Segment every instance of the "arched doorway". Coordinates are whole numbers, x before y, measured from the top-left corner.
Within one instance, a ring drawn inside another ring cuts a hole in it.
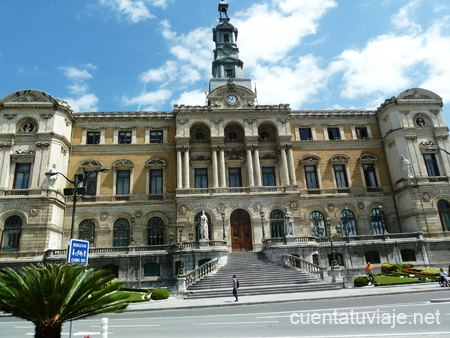
[[[253,249],[252,243],[251,222],[250,216],[247,211],[240,209],[234,211],[231,215],[230,219],[231,223],[232,247],[232,251],[245,251]]]

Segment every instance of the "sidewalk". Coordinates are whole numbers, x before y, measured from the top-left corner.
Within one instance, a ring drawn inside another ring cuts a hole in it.
[[[448,299],[436,299],[436,301],[445,301],[450,302],[450,288],[442,288],[436,283],[429,283],[425,284],[420,284],[379,287],[367,287],[351,288],[338,290],[280,294],[245,296],[239,298],[239,302],[235,302],[230,288],[230,297],[199,299],[182,299],[170,298],[166,300],[144,302],[130,304],[126,311],[154,311],[184,309],[235,306],[265,304],[298,301],[328,299],[334,299],[354,297],[365,297],[373,295],[378,295],[401,294],[415,292],[431,292],[447,290],[449,291]]]

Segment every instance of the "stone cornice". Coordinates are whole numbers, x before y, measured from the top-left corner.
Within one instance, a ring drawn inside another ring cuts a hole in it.
[[[291,122],[296,119],[308,119],[313,118],[318,119],[341,118],[349,119],[362,118],[375,117],[376,111],[370,110],[305,110],[303,111],[293,111],[288,115],[292,118]]]
[[[174,119],[175,115],[171,112],[84,112],[74,114],[75,123],[79,123],[85,121],[103,121],[108,120],[112,121],[137,120],[141,121],[144,120],[158,120],[165,121]]]

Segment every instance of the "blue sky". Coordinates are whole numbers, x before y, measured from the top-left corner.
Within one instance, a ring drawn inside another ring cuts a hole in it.
[[[170,111],[174,104],[204,104],[204,87],[210,80],[213,54],[212,29],[218,22],[218,0],[92,0],[88,1],[70,0],[15,0],[2,3],[0,21],[0,98],[21,89],[37,89],[66,100],[75,111]],[[238,45],[246,76],[257,85],[259,104],[290,103],[293,109],[333,109],[350,108],[375,109],[386,99],[409,88],[422,87],[440,95],[450,105],[450,0],[228,0],[230,21],[239,29]],[[444,106],[447,123],[450,126],[450,109]]]

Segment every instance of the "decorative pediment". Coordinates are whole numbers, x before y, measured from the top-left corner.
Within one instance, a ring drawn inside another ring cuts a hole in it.
[[[302,163],[315,163],[320,162],[321,159],[318,156],[309,154],[310,155],[306,155],[299,161]]]
[[[372,163],[378,160],[379,159],[378,156],[375,155],[371,153],[365,153],[360,156],[359,161],[364,162],[368,162]]]
[[[330,158],[330,162],[347,162],[351,159],[346,155],[342,154],[339,154],[335,155]]]
[[[94,169],[101,168],[103,167],[101,163],[101,162],[98,161],[93,159],[89,159],[89,160],[82,161],[79,165],[80,168],[90,168]]]
[[[413,88],[405,91],[398,95],[397,99],[400,100],[431,100],[442,101],[442,98],[440,97],[436,94],[430,91],[420,88]]]
[[[148,166],[161,166],[165,167],[167,164],[165,160],[158,158],[153,158],[146,161],[145,165]]]
[[[44,92],[35,90],[22,90],[9,95],[2,100],[0,102],[4,104],[7,103],[15,103],[13,102],[22,103],[49,103],[53,104],[57,103],[56,99],[55,99],[50,95]]]
[[[133,168],[135,166],[133,162],[131,160],[125,159],[122,159],[115,161],[112,166],[115,167],[124,167]]]

